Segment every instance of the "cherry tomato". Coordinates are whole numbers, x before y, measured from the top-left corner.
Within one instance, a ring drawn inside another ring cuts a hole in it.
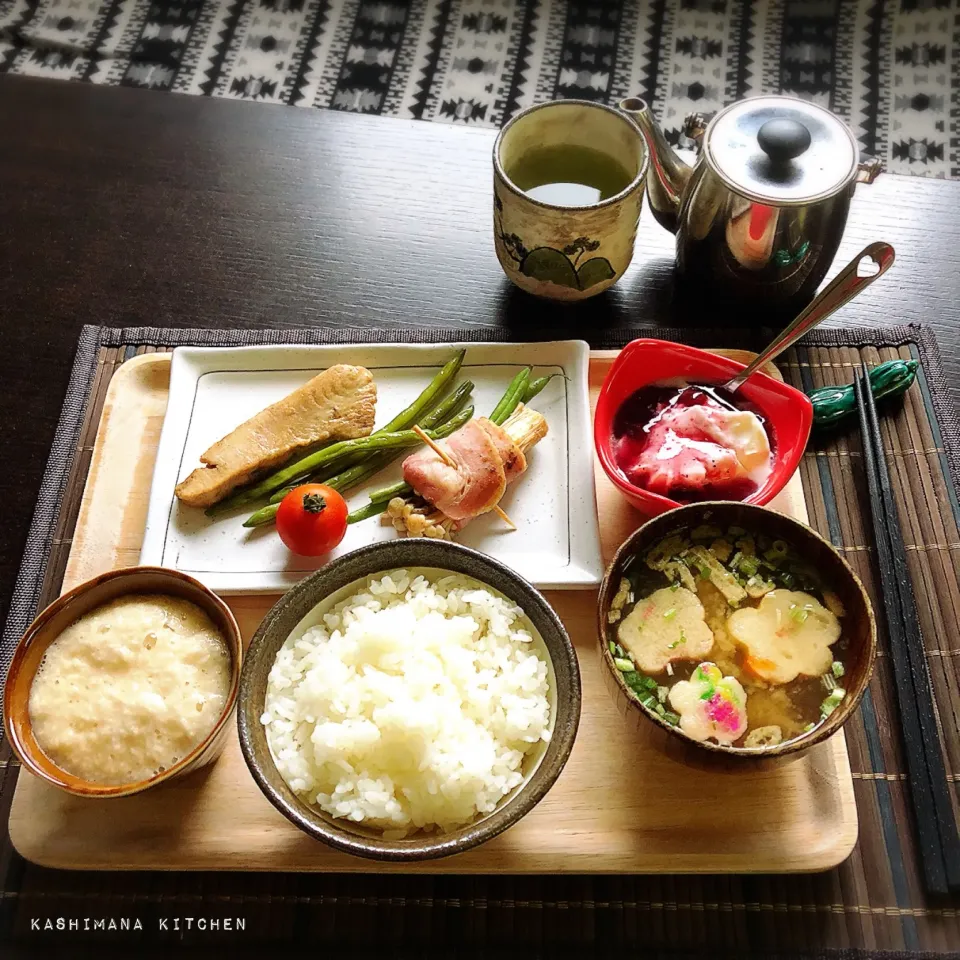
[[[327,553],[341,542],[346,532],[348,509],[343,497],[332,488],[324,484],[308,483],[297,487],[290,491],[281,502],[276,517],[276,527],[281,540],[294,553],[306,556],[317,556]]]

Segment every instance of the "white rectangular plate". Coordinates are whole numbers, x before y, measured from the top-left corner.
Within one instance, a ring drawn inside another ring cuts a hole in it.
[[[471,379],[476,415],[489,415],[514,375],[525,365],[533,366],[533,376],[558,373],[531,405],[546,416],[550,433],[530,452],[528,472],[508,488],[500,504],[519,527],[512,533],[494,513],[475,518],[456,539],[505,563],[540,588],[582,588],[597,584],[603,573],[593,479],[593,447],[588,391],[589,346],[581,340],[546,343],[492,344],[277,346],[231,348],[177,348],[173,354],[169,399],[152,483],[141,563],[172,567],[195,577],[220,594],[284,591],[328,560],[371,542],[398,536],[376,518],[349,526],[344,542],[326,558],[304,558],[289,553],[271,526],[250,530],[241,525],[250,508],[212,520],[201,510],[183,505],[174,496],[174,487],[198,465],[201,452],[246,420],[335,362],[363,365],[372,371],[378,389],[376,427],[382,426],[416,398],[457,348],[468,349],[458,380]],[[367,491],[400,478],[402,457],[368,483],[346,494],[352,510],[368,502]]]

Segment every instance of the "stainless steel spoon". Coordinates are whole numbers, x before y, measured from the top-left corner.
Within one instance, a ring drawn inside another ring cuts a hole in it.
[[[792,323],[786,327],[768,347],[739,374],[723,385],[722,389],[730,393],[736,392],[748,378],[765,364],[772,360],[858,294],[867,286],[888,270],[895,260],[895,249],[886,242],[875,242],[865,247],[810,303]],[[861,273],[861,264],[866,268],[868,259],[877,267],[875,271]]]

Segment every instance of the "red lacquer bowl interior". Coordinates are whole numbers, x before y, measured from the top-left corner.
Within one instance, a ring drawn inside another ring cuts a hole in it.
[[[629,502],[648,515],[656,515],[680,506],[679,502],[639,487],[630,482],[618,466],[613,455],[613,420],[621,404],[639,388],[660,383],[682,381],[719,386],[745,367],[742,363],[687,345],[653,339],[639,339],[631,342],[621,351],[604,380],[598,398],[594,423],[595,447],[604,471]],[[771,473],[762,487],[746,498],[743,502],[761,505],[767,504],[782,490],[796,470],[808,441],[812,424],[812,404],[804,393],[763,373],[755,373],[737,392],[764,416],[770,437],[774,461]]]

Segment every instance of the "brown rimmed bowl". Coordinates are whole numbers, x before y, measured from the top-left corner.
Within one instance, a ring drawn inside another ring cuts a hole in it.
[[[687,764],[711,770],[757,770],[769,768],[801,757],[805,751],[836,734],[857,708],[872,674],[877,642],[873,609],[859,578],[837,551],[806,524],[765,507],[727,501],[696,503],[663,513],[641,526],[619,548],[607,570],[601,585],[598,606],[598,634],[604,680],[621,713],[670,756]],[[627,685],[610,652],[607,616],[628,560],[641,556],[663,539],[707,523],[725,527],[740,526],[748,532],[787,541],[820,572],[825,586],[837,594],[846,611],[842,622],[848,642],[843,685],[848,695],[826,720],[807,733],[775,746],[752,748],[728,748],[712,742],[696,742],[641,703]]]
[[[250,644],[243,667],[237,720],[242,753],[256,782],[269,801],[296,826],[311,837],[356,856],[385,861],[420,861],[461,853],[495,837],[526,815],[546,794],[561,773],[572,748],[579,721],[581,701],[580,675],[576,655],[564,625],[542,595],[529,583],[506,566],[477,551],[445,541],[422,539],[401,539],[373,544],[344,555],[305,579],[283,596],[265,617]],[[334,817],[300,799],[283,780],[274,762],[260,718],[263,713],[268,676],[280,648],[291,635],[300,635],[321,620],[323,613],[371,578],[396,569],[439,576],[451,573],[465,574],[514,601],[524,612],[547,659],[553,727],[550,741],[525,765],[523,782],[502,800],[493,812],[460,828],[446,833],[421,832],[402,839],[385,839],[381,831]]]
[[[241,634],[233,614],[223,601],[194,578],[170,569],[147,565],[110,571],[83,583],[64,594],[41,612],[26,631],[14,654],[4,689],[4,724],[7,738],[24,768],[46,782],[76,796],[101,799],[129,796],[192,772],[214,761],[222,751],[231,728],[228,722],[236,704],[242,660]],[[58,638],[65,628],[90,611],[120,597],[134,594],[164,594],[188,600],[204,611],[221,633],[232,657],[231,682],[224,709],[207,737],[174,766],[149,779],[131,784],[105,785],[86,781],[61,769],[46,756],[34,737],[29,714],[29,698],[32,682],[42,659],[51,643]]]

